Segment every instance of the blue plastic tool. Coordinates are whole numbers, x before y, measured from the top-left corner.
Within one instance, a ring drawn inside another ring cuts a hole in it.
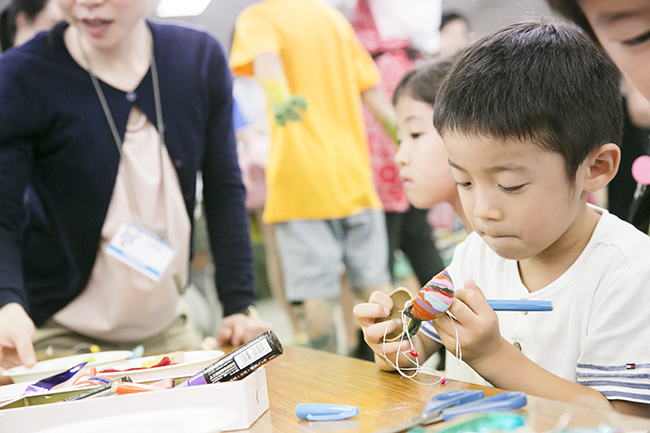
[[[461,390],[457,391],[451,391],[433,396],[422,413],[427,415],[433,411],[438,411],[452,406],[456,406],[472,402],[484,398],[484,392],[479,390]]]
[[[530,300],[508,300],[492,299],[487,301],[494,311],[553,311],[553,306],[551,301]]]
[[[308,403],[301,403],[296,405],[295,411],[297,418],[306,419],[310,421],[334,421],[347,419],[359,415],[359,408],[352,406],[332,404]]]
[[[443,410],[441,414],[443,421],[447,421],[457,416],[477,412],[485,412],[499,410],[511,410],[521,408],[527,404],[527,398],[525,393],[519,392],[505,392],[494,395],[490,397],[478,400],[465,404],[459,405]]]
[[[408,430],[413,427],[428,425],[436,422],[447,421],[457,416],[470,413],[517,409],[527,405],[527,399],[525,394],[520,392],[508,392],[497,394],[487,398],[483,398],[484,395],[482,391],[467,390],[461,391],[453,391],[437,395],[432,398],[425,408],[422,414],[400,424],[380,430],[378,433],[396,433]]]

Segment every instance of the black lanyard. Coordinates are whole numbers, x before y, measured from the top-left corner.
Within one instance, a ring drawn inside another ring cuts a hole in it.
[[[157,123],[157,128],[160,139],[160,159],[161,185],[163,189],[163,206],[165,217],[165,228],[161,229],[147,228],[157,234],[163,241],[168,241],[166,226],[168,223],[164,182],[163,167],[163,155],[162,148],[165,144],[164,135],[164,127],[161,103],[160,90],[153,45],[153,37],[149,31],[151,42],[151,71]],[[108,122],[121,159],[123,155],[122,152],[123,142],[118,131],[113,117],[96,75],[93,73],[90,61],[83,47],[79,30],[77,29],[79,47],[85,62],[92,82],[103,109],[106,118]],[[128,170],[125,170],[128,185],[131,193],[133,204],[140,220],[139,223],[146,227],[140,205],[135,196],[134,182]]]

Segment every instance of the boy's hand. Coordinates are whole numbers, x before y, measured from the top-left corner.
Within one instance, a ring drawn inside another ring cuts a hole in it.
[[[459,337],[462,353],[462,359],[474,368],[499,353],[507,342],[500,334],[497,315],[488,304],[484,295],[472,279],[467,279],[463,289],[457,290],[454,295],[454,299],[448,311],[457,319],[455,320],[446,315],[434,320],[433,324],[446,347],[453,355],[456,351],[456,329]]]
[[[35,328],[34,324],[21,305],[16,303],[9,303],[0,308],[0,372],[13,367],[24,365],[27,367],[33,367],[36,362],[36,358],[33,346],[33,339]],[[4,379],[9,379],[2,376],[0,381],[0,385],[4,383]]]
[[[301,121],[302,119],[299,110],[307,111],[307,103],[305,99],[302,95],[291,95],[285,76],[280,74],[280,76],[262,79],[261,78],[260,83],[269,102],[273,110],[276,124],[283,127],[288,121]]]
[[[398,351],[408,350],[409,346],[408,340],[383,343],[384,335],[388,334],[402,327],[402,320],[385,321],[377,323],[376,319],[388,317],[393,306],[393,300],[386,294],[379,291],[374,291],[370,297],[368,303],[362,303],[355,306],[353,312],[360,324],[363,332],[365,341],[376,355],[385,355],[394,363]],[[382,362],[377,361],[381,368],[385,370],[394,370],[381,358]]]

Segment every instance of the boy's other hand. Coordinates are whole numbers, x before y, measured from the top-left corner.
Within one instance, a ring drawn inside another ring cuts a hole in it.
[[[478,287],[473,279],[467,279],[463,288],[456,291],[454,295],[454,299],[448,311],[456,318],[454,319],[446,315],[434,320],[433,324],[446,347],[452,354],[456,354],[456,329],[462,351],[462,359],[474,368],[479,364],[498,354],[502,349],[504,343],[508,344],[506,340],[502,337],[499,330],[498,317],[489,305],[483,293]]]
[[[27,367],[33,367],[36,362],[36,358],[33,343],[35,328],[34,324],[21,305],[17,303],[9,303],[0,308],[0,372],[13,367],[24,365]],[[6,383],[10,383],[10,379],[0,376],[0,384]]]
[[[370,297],[368,303],[362,303],[355,306],[353,312],[361,326],[364,336],[366,342],[376,355],[384,355],[394,363],[398,351],[408,349],[409,345],[408,340],[382,343],[384,336],[402,327],[402,320],[398,320],[386,321],[377,323],[377,318],[385,318],[389,316],[393,306],[393,300],[386,294],[380,291],[374,291]],[[380,364],[382,369],[392,369],[384,362]]]

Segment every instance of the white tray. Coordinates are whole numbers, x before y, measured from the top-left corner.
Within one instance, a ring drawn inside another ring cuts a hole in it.
[[[230,417],[231,421],[222,426],[221,431],[248,429],[269,407],[265,368],[261,367],[253,373],[239,381],[140,393],[68,402],[61,402],[34,406],[0,410],[0,432],[36,433],[41,430],[58,426],[115,415],[142,413],[158,410],[190,408],[219,408],[235,416]]]

